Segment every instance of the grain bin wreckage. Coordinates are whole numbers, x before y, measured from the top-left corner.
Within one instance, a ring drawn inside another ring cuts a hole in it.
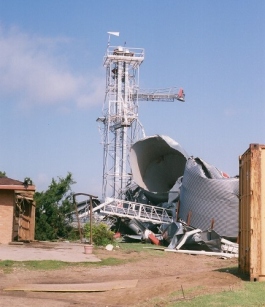
[[[102,116],[97,119],[102,139],[103,153],[102,201],[94,202],[93,215],[97,218],[104,221],[116,232],[122,235],[124,240],[139,240],[165,246],[170,250],[178,251],[188,248],[201,247],[204,251],[233,255],[237,254],[237,246],[234,242],[238,231],[238,178],[232,178],[201,159],[189,155],[175,140],[163,135],[145,136],[144,129],[138,118],[138,101],[185,101],[185,95],[183,89],[171,88],[160,90],[141,90],[139,86],[139,69],[144,60],[144,48],[130,48],[126,46],[110,46],[110,39],[112,35],[119,36],[119,32],[108,32],[109,36],[107,50],[102,62],[106,70],[106,83],[105,98],[102,111]],[[87,216],[83,214],[85,220]]]

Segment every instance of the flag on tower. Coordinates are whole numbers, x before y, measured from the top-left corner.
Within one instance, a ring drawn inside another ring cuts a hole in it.
[[[108,34],[116,36],[119,36],[119,32],[107,32]]]

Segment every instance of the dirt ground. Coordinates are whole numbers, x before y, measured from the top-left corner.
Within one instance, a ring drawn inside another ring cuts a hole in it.
[[[235,290],[242,286],[242,279],[232,274],[229,268],[237,266],[237,259],[220,259],[216,256],[212,256],[179,254],[171,252],[147,250],[144,247],[154,247],[154,245],[143,245],[143,250],[139,252],[124,251],[118,247],[111,251],[104,249],[94,249],[90,259],[94,262],[108,258],[114,258],[131,260],[122,265],[112,266],[71,267],[50,271],[28,270],[20,268],[10,273],[6,273],[0,269],[0,306],[46,306],[60,307],[65,306],[119,307],[130,306],[149,307],[153,306],[160,307],[164,306],[170,301],[175,302],[190,299],[201,294]],[[136,287],[99,292],[39,292],[7,291],[3,289],[14,286],[35,283],[42,284],[73,284],[128,280],[136,280]],[[28,259],[34,258],[34,252],[48,258],[52,250],[58,249],[59,244],[30,243],[30,248],[16,247],[21,255],[28,255]],[[4,260],[1,254],[7,258],[6,249],[0,244],[0,260]],[[75,253],[71,253],[68,247],[69,260],[76,261]],[[80,255],[82,246],[72,245],[72,250],[77,250]],[[9,248],[10,260],[14,254],[14,248]],[[82,251],[83,257],[87,256]]]

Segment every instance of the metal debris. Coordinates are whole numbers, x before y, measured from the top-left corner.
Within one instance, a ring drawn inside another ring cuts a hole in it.
[[[216,168],[199,158],[190,157],[187,161],[181,187],[180,196],[180,207],[179,216],[185,219],[190,212],[191,217],[190,222],[195,228],[206,229],[210,228],[211,221],[214,219],[214,230],[223,237],[230,238],[234,238],[238,235],[239,193],[239,179],[227,177],[227,176]]]
[[[201,159],[190,157],[182,147],[168,136],[155,136],[145,138],[135,143],[131,148],[130,159],[134,181],[128,183],[122,199],[106,198],[104,202],[93,205],[93,215],[100,216],[100,220],[108,224],[110,228],[126,241],[140,241],[146,243],[150,243],[167,247],[166,250],[172,250],[176,251],[185,250],[203,251],[205,252],[238,255],[238,245],[236,241],[238,229],[238,189],[239,183],[236,177],[231,178],[227,175]],[[80,204],[80,216],[85,213],[89,215],[89,210]]]

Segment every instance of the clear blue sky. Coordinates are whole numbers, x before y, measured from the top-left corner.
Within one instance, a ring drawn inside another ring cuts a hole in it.
[[[200,158],[233,176],[238,174],[238,157],[248,149],[250,143],[265,143],[265,1],[245,0],[202,1],[156,0],[115,1],[45,0],[0,0],[0,143],[0,170],[6,172],[9,177],[23,181],[25,177],[30,177],[36,185],[38,191],[46,189],[53,178],[66,176],[67,172],[72,172],[76,183],[73,187],[75,192],[83,192],[101,196],[103,150],[96,121],[101,114],[105,88],[105,69],[102,65],[108,38],[107,31],[120,31],[120,37],[111,37],[111,44],[139,48],[145,48],[145,59],[140,69],[140,87],[144,89],[152,88],[183,87],[186,94],[186,102],[140,102],[139,116],[147,135],[161,134],[169,136],[179,143],[189,154]]]

